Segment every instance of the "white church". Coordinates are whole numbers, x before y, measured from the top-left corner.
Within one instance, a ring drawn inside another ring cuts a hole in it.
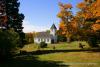
[[[34,43],[38,43],[39,45],[40,42],[44,42],[48,44],[53,43],[57,43],[57,37],[56,33],[57,29],[55,25],[56,24],[53,24],[50,29],[50,32],[38,32],[34,38]]]

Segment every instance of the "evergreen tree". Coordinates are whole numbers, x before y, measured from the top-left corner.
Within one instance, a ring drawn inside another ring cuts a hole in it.
[[[23,43],[25,35],[24,36],[22,24],[24,17],[24,15],[20,13],[19,12],[19,8],[20,2],[19,4],[18,0],[0,0],[0,56],[1,58],[0,59],[4,59],[2,60],[7,59],[9,58],[7,57],[11,57],[12,53],[16,48],[17,47],[23,47]]]
[[[20,38],[20,44],[22,47],[23,44],[24,34],[22,30],[23,29],[22,24],[24,17],[24,15],[20,13],[19,12],[19,8],[20,2],[19,4],[18,0],[5,0],[6,6],[6,12],[8,20],[7,23],[7,29],[12,28],[16,31],[14,32],[17,32],[19,34]]]

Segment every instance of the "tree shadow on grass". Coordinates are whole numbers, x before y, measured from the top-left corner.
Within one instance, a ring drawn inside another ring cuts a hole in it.
[[[16,57],[12,60],[7,61],[9,62],[4,63],[0,63],[0,67],[69,67],[69,65],[62,65],[60,64],[64,62],[56,61],[58,62],[52,61],[42,61],[37,59],[39,58],[35,57],[35,55],[48,54],[53,53],[66,52],[83,52],[84,51],[89,52],[87,51],[92,52],[100,52],[100,49],[71,49],[69,50],[41,50],[30,52],[22,51],[22,53],[18,54],[15,56],[13,57]]]
[[[35,55],[48,54],[53,53],[66,52],[100,52],[100,49],[96,48],[98,49],[74,49],[62,50],[39,50],[31,52],[24,52],[21,54],[31,55]]]
[[[38,58],[32,55],[28,56],[30,55],[21,55],[19,56],[18,56],[12,60],[7,61],[9,62],[4,63],[0,63],[0,67],[69,67],[69,65],[62,65],[58,63],[63,63],[61,62],[57,61],[59,62],[51,61],[42,61],[38,60]]]

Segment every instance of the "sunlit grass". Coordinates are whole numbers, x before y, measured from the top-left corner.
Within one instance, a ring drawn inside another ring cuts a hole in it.
[[[36,55],[38,56],[40,60],[48,60],[59,61],[63,61],[64,63],[69,62],[100,62],[100,53],[95,53],[81,52],[63,52],[59,53],[55,53],[49,54],[40,55]]]
[[[100,65],[100,53],[96,53],[84,52],[62,52],[60,53],[56,53],[41,55],[37,55],[38,59],[38,60],[47,61],[59,61],[64,63],[65,64],[69,64],[70,66],[71,67],[85,67],[83,66],[88,67],[99,67]]]
[[[79,52],[77,51],[73,52],[75,51],[69,52],[71,51],[68,51],[64,52],[58,52],[45,54],[35,55],[36,56],[38,60],[43,61],[53,61],[58,62],[56,61],[63,62],[65,64],[71,65],[68,67],[99,67],[100,65],[100,52],[96,52],[84,51]],[[80,49],[78,43],[81,43],[76,41],[75,42],[67,43],[63,42],[65,43],[50,44],[48,44],[47,48],[41,48],[38,50],[53,50],[53,46],[55,46],[55,50],[67,50]],[[20,50],[26,50],[28,52],[33,51],[37,51],[38,49],[38,45],[36,44],[28,44],[30,45],[26,45],[23,49]],[[84,49],[87,48],[85,49],[89,48],[88,44],[86,42],[82,42],[81,40],[81,42],[84,46],[85,44]],[[92,64],[93,63],[95,63],[97,64]],[[91,64],[90,64],[87,63],[92,63]]]
[[[62,43],[52,44],[48,44],[47,48],[40,48],[40,50],[53,50],[54,45],[56,50],[63,49],[61,50],[70,49],[80,49],[79,46],[78,42],[79,43],[83,43],[81,44],[85,45],[84,48],[89,48],[88,44],[86,42],[80,41],[77,42],[77,41],[69,43],[63,42],[64,43],[60,42]],[[27,44],[29,45],[25,45],[24,48],[20,49],[23,50],[25,50],[29,52],[31,51],[35,51],[38,50],[38,45],[40,44]]]

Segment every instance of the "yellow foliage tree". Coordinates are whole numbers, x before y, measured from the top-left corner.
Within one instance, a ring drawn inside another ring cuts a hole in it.
[[[62,33],[61,34],[65,35],[67,39],[67,42],[70,42],[73,34],[75,33],[77,29],[77,25],[79,25],[75,22],[77,21],[76,18],[74,18],[71,11],[72,5],[71,4],[67,4],[59,3],[60,9],[60,11],[57,16],[61,19],[59,26],[59,30],[60,29]]]
[[[90,24],[91,29],[95,31],[98,30],[100,30],[98,27],[99,25],[100,27],[99,21],[100,23],[100,0],[83,0],[85,1],[78,4],[77,3],[77,7],[82,11],[80,11],[77,13],[77,17],[78,15],[79,17],[85,19],[81,22],[84,22],[85,25],[87,25],[86,21],[87,22],[91,22],[89,21],[93,22]],[[94,28],[94,26],[95,26],[95,27]],[[97,28],[97,29],[96,30],[96,28]]]

